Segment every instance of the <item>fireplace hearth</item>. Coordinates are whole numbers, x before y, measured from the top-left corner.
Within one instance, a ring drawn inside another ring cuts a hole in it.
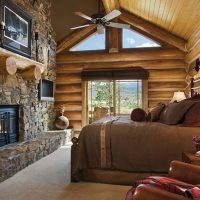
[[[17,105],[0,105],[0,147],[13,143],[18,142],[19,138],[19,106]]]

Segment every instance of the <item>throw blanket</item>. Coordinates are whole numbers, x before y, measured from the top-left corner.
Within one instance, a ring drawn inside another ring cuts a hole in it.
[[[180,195],[190,198],[194,200],[200,200],[200,184],[198,185],[187,184],[187,183],[170,178],[156,176],[151,176],[144,180],[136,181],[133,187],[128,192],[126,198],[126,200],[132,200],[132,197],[135,191],[135,188],[141,184],[147,185],[152,187],[164,190]]]

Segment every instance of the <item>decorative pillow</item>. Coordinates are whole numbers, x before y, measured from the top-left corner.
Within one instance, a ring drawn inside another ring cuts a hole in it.
[[[183,125],[190,126],[200,126],[200,102],[195,102],[193,106],[186,112],[185,117],[183,123]]]
[[[145,121],[146,117],[146,113],[143,109],[139,108],[136,108],[132,110],[131,115],[131,120],[139,122],[144,121]]]
[[[184,115],[190,108],[194,103],[195,102],[189,101],[183,101],[179,102],[176,102],[168,104],[165,108],[161,114],[160,118],[160,122],[171,125],[173,125],[177,124],[183,119]]]
[[[152,108],[150,112],[149,112],[147,117],[147,121],[154,122],[158,120],[159,120],[160,116],[161,113],[165,106],[166,105],[162,103],[158,103],[158,105],[156,107]]]

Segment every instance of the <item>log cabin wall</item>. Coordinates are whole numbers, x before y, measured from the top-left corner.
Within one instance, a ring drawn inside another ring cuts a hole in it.
[[[103,52],[95,53],[96,58],[94,57],[92,52],[86,54],[87,59],[83,61],[84,56],[85,52],[81,53],[73,53],[57,54],[57,71],[55,103],[57,107],[62,104],[66,105],[65,106],[65,114],[69,119],[71,126],[74,126],[75,131],[80,131],[85,124],[84,114],[83,109],[84,102],[83,83],[81,79],[81,73],[83,69],[90,69],[92,70],[97,69],[108,68],[112,67],[113,68],[136,67],[140,66],[148,69],[150,74],[145,93],[147,97],[145,98],[146,110],[155,106],[158,102],[168,103],[172,98],[174,92],[180,90],[185,90],[186,86],[186,78],[187,74],[186,71],[187,65],[184,60],[184,56],[180,52],[179,59],[173,59],[178,56],[172,55],[166,59],[160,60],[156,58],[153,60],[154,55],[150,56],[149,60],[140,60],[134,61],[134,51],[133,54],[130,53],[132,61],[115,61],[109,62],[102,59],[102,62],[95,60],[102,56]],[[105,53],[108,61],[109,59],[109,55],[115,53]],[[158,49],[158,58],[160,53]],[[117,58],[120,58],[120,52]],[[170,51],[167,48],[166,52]],[[116,55],[110,55],[114,57]],[[142,56],[145,57],[145,54]]]
[[[187,74],[184,66],[183,64],[183,68],[165,69],[157,69],[149,70],[150,74],[148,82],[148,108],[151,108],[155,106],[160,102],[167,104],[172,99],[173,95],[174,92],[179,90],[184,91],[187,85],[186,82],[186,78]]]
[[[138,32],[151,38],[159,43],[162,42],[162,48],[154,49],[149,48],[143,49],[138,49],[125,52],[120,48],[120,35],[116,29],[112,29],[108,35],[107,48],[105,52],[97,53],[66,53],[69,49],[80,41],[80,38],[85,38],[91,31],[95,31],[90,27],[85,28],[83,33],[82,30],[74,32],[62,40],[57,49],[57,61],[58,81],[61,73],[67,77],[71,77],[75,74],[80,74],[83,69],[119,68],[128,67],[142,67],[149,70],[150,74],[149,80],[144,84],[145,88],[144,95],[145,96],[144,103],[146,109],[153,107],[160,102],[167,103],[171,100],[174,91],[180,90],[185,91],[188,95],[190,79],[193,75],[192,71],[195,61],[200,55],[200,29],[197,10],[195,10],[196,4],[192,1],[187,1],[187,6],[179,1],[170,1],[163,5],[161,0],[159,0],[161,7],[150,6],[145,0],[137,0],[137,4],[130,4],[129,1],[112,1],[102,0],[106,14],[115,9],[121,10],[122,14],[118,17],[119,22],[130,24],[133,29]],[[61,89],[56,91],[56,104],[69,102],[61,97],[59,93],[64,93],[64,88],[60,88],[60,84],[56,87]],[[70,107],[67,111],[68,115],[81,111],[80,106],[78,109]],[[79,92],[79,106],[83,105],[84,99],[83,93]],[[67,93],[72,97],[70,103],[74,104],[76,101],[72,102],[75,94],[77,93],[75,89],[71,88],[74,92]],[[173,11],[174,14],[172,20],[166,19],[169,17],[167,9]],[[79,89],[85,87],[81,81],[82,86],[79,85]],[[84,114],[83,116],[79,123],[84,119]],[[189,9],[194,14],[190,14]]]
[[[80,131],[82,126],[82,88],[81,73],[80,69],[79,71],[60,71],[58,66],[57,64],[58,69],[57,70],[56,87],[55,102],[55,106],[58,107],[64,105],[64,109],[65,109],[64,115],[67,116],[70,122],[70,126],[73,126],[75,131]]]

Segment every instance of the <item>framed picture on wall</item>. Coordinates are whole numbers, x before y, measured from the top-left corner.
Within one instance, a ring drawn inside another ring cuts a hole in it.
[[[16,5],[14,4],[9,0],[0,0],[1,1],[0,5],[1,17],[1,23],[4,22],[5,24],[4,31],[2,31],[2,42],[1,47],[2,47],[9,50],[27,57],[31,57],[31,23],[32,21],[30,16],[29,16]]]

